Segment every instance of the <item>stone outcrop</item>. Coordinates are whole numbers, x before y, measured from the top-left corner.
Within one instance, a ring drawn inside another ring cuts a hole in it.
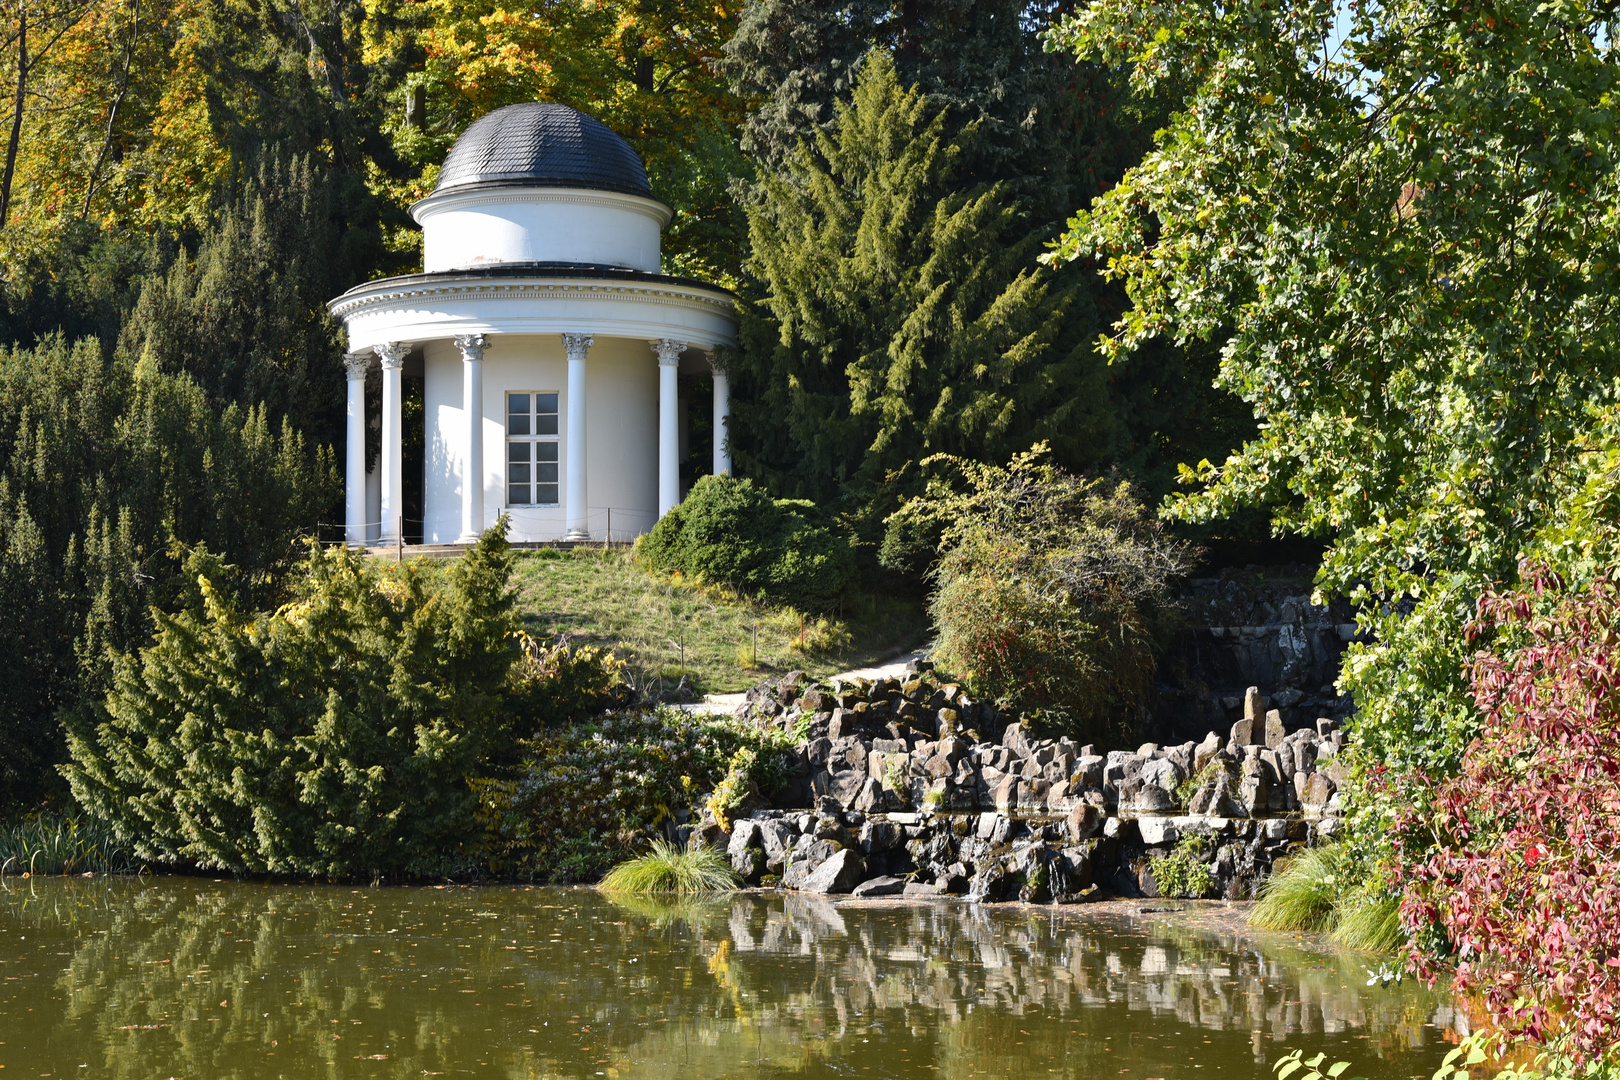
[[[1247,897],[1276,857],[1313,837],[1337,831],[1343,734],[1332,718],[1290,731],[1255,687],[1243,696],[1244,716],[1225,731],[1169,747],[1149,743],[1129,752],[1036,737],[1027,726],[934,676],[927,663],[917,663],[904,679],[860,680],[834,687],[808,684],[797,672],[749,691],[739,717],[803,734],[794,752],[794,777],[772,807],[733,822],[729,835],[710,817],[696,827],[703,840],[724,845],[732,864],[745,880],[822,893],[966,895],[970,900],[1070,902],[1104,891],[1129,895],[1155,893],[1146,864],[1190,835],[1204,838],[1216,896]]]

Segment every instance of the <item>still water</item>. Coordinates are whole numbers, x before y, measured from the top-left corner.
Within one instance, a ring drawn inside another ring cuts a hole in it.
[[[1443,1058],[1454,1017],[1448,1000],[1414,985],[1368,987],[1363,962],[1271,939],[1178,924],[1153,915],[957,903],[835,902],[793,895],[746,895],[697,906],[615,903],[588,889],[303,887],[181,879],[12,880],[0,893],[0,1079],[120,1077],[195,1080],[355,1077],[1034,1077],[1214,1080],[1271,1076],[1268,1065],[1293,1046],[1351,1059],[1369,1078],[1428,1076]]]

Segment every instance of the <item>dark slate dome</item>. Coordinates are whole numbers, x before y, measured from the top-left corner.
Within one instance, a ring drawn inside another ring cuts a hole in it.
[[[651,189],[643,163],[627,142],[602,123],[564,104],[537,102],[505,106],[478,119],[460,136],[445,159],[435,191],[478,186],[536,186],[599,189],[651,198]]]

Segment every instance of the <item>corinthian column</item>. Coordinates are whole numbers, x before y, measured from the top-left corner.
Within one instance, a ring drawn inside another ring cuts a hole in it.
[[[483,354],[488,343],[484,334],[457,335],[454,340],[463,357],[464,365],[464,380],[463,397],[466,422],[466,449],[462,482],[462,527],[458,543],[476,543],[483,528],[484,518],[484,459],[482,433],[482,366]]]
[[[686,342],[666,338],[650,342],[657,359],[660,374],[658,468],[659,518],[673,509],[680,501],[679,477],[678,384],[678,364],[680,356],[686,349]]]
[[[347,376],[347,435],[345,485],[345,541],[351,545],[363,545],[366,537],[365,381],[371,359],[370,351],[347,354],[344,359]]]
[[[381,363],[383,377],[380,480],[381,484],[381,543],[398,542],[402,537],[402,373],[403,361],[411,346],[403,342],[387,342],[374,347]]]
[[[729,379],[725,364],[711,352],[710,361],[713,378],[713,456],[712,471],[714,475],[730,475],[732,468],[729,426]]]
[[[566,540],[584,541],[590,538],[588,516],[586,452],[586,358],[588,349],[594,344],[594,337],[586,334],[564,333],[562,337],[568,361],[567,390],[567,422],[564,502],[565,506]]]

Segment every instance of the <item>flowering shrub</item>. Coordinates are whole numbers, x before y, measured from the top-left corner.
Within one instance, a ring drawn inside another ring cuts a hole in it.
[[[1483,997],[1493,1022],[1507,1035],[1565,1045],[1583,1065],[1612,1061],[1620,1044],[1620,618],[1620,569],[1578,591],[1568,591],[1546,571],[1527,567],[1525,588],[1482,598],[1474,633],[1500,631],[1517,649],[1479,652],[1472,667],[1472,685],[1482,732],[1466,752],[1460,774],[1422,790],[1401,824],[1403,920],[1414,935],[1411,966],[1432,979],[1438,972],[1437,930],[1455,953],[1457,988]]]
[[[786,778],[778,735],[741,722],[713,719],[666,708],[642,713],[608,715],[598,722],[544,731],[524,744],[525,762],[520,778],[512,781],[485,781],[477,784],[488,828],[489,865],[496,873],[553,881],[591,880],[633,854],[647,836],[656,835],[677,811],[700,808],[707,792],[724,792],[719,810],[735,808],[735,799],[754,787],[767,791]]]

